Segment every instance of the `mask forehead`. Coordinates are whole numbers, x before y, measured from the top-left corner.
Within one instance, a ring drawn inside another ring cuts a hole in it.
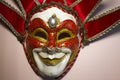
[[[51,17],[51,16],[55,14],[57,18],[58,18],[60,22],[62,22],[66,20],[72,20],[76,25],[77,23],[75,17],[70,14],[69,14],[66,12],[65,12],[62,10],[56,7],[50,7],[52,8],[48,8],[48,9],[41,12],[38,12],[33,15],[31,19],[32,20],[36,18],[40,18],[41,19],[45,22],[47,23]]]

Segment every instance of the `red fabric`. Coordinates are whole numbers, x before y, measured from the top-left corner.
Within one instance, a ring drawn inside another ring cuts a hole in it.
[[[24,19],[18,15],[15,11],[12,10],[8,7],[2,3],[0,1],[0,14],[2,14],[11,24],[16,30],[17,31],[20,33],[20,32],[24,31]]]
[[[20,0],[27,14],[28,13],[36,6],[36,5],[34,1],[35,0]]]
[[[88,22],[85,26],[85,27],[87,30],[87,34],[88,38],[90,38],[99,33],[103,31],[109,27],[117,21],[120,20],[120,9],[117,11],[112,13],[101,18],[94,21]]]
[[[74,11],[75,9],[77,11],[79,15],[83,22],[84,20],[91,11],[96,5],[100,0],[82,0],[78,5],[74,7]],[[68,4],[70,5],[77,0],[67,0]]]
[[[94,21],[88,22],[86,23],[85,27],[87,30],[88,31],[87,36],[90,38],[106,29],[111,25],[116,22],[116,21],[120,19],[120,10],[119,10],[115,12],[105,16],[101,18]],[[0,12],[13,26],[18,32],[22,32],[24,29],[24,21],[19,15],[9,8],[0,2]],[[81,2],[74,7],[74,11],[75,10],[77,11],[79,15],[83,22],[87,16],[95,6],[100,0],[82,0]],[[36,5],[34,1],[35,0],[20,0],[27,14],[32,10],[30,9],[33,9]],[[50,3],[51,1],[60,2],[63,4],[64,4],[64,1],[62,0],[46,0],[46,3]],[[76,0],[66,0],[68,5],[69,5],[73,4]],[[42,1],[44,0],[39,0],[40,3],[44,2]]]
[[[38,0],[42,5],[43,0]]]

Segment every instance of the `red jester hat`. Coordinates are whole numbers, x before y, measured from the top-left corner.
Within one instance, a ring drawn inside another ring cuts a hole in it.
[[[120,6],[114,8],[98,16],[93,17],[91,18],[92,15],[99,5],[101,1],[102,0],[16,0],[16,2],[19,7],[21,12],[18,11],[13,7],[3,0],[1,0],[0,3],[0,17],[1,21],[5,23],[10,30],[16,37],[21,44],[22,44],[27,58],[30,65],[36,74],[44,78],[60,79],[61,78],[70,70],[76,60],[81,47],[86,45],[101,37],[120,23]],[[88,7],[85,6],[87,5]]]

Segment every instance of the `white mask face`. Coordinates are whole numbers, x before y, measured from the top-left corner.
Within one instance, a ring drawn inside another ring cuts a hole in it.
[[[28,28],[28,33],[27,42],[26,42],[28,46],[28,52],[31,54],[34,61],[40,73],[38,73],[44,77],[55,78],[61,76],[66,70],[69,71],[65,68],[67,68],[69,63],[73,61],[76,56],[79,49],[80,38],[79,36],[76,18],[72,15],[62,10],[57,7],[51,7],[41,11],[38,10],[38,11],[30,17],[30,22]]]
[[[72,51],[68,48],[59,48],[60,52],[55,52],[56,50],[51,49],[52,53],[51,55],[49,51],[48,53],[47,51],[51,48],[47,49],[49,48],[46,48],[46,52],[45,51],[44,53],[43,48],[35,48],[34,50],[33,48],[33,53],[34,59],[40,71],[43,76],[56,77],[62,74],[70,58]],[[45,22],[48,27],[49,24],[48,23],[51,17],[54,15],[59,19],[59,23],[64,21],[67,20],[71,20],[76,23],[76,22],[75,18],[71,15],[67,13],[66,13],[59,9],[55,7],[51,7],[53,8],[50,8],[46,10],[42,11],[44,12],[39,12],[33,15],[31,19],[32,20],[36,18],[40,18],[41,19]],[[52,23],[54,24],[55,22],[54,18],[51,22]],[[58,23],[57,27],[59,25]],[[53,48],[56,49],[58,48]]]

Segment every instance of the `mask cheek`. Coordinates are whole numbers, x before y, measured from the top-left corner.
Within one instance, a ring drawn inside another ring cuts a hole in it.
[[[31,61],[35,64],[33,56],[33,52],[31,51],[35,48],[39,48],[42,47],[46,45],[47,44],[37,39],[30,36],[28,36],[26,40],[26,44],[27,56],[29,56],[28,60],[33,60]]]
[[[26,47],[31,49],[43,47],[47,44],[46,43],[39,40],[30,36],[28,36],[26,40]]]
[[[78,38],[79,37],[76,37],[65,41],[64,41],[57,43],[58,45],[58,47],[66,47],[71,49],[72,50],[72,54],[70,60],[71,62],[77,54],[79,50],[80,46],[80,44],[79,46],[80,42]]]
[[[66,47],[71,49],[72,50],[77,49],[75,48],[79,47],[79,42],[78,37],[76,37],[71,39],[63,41],[57,43],[58,47]]]

